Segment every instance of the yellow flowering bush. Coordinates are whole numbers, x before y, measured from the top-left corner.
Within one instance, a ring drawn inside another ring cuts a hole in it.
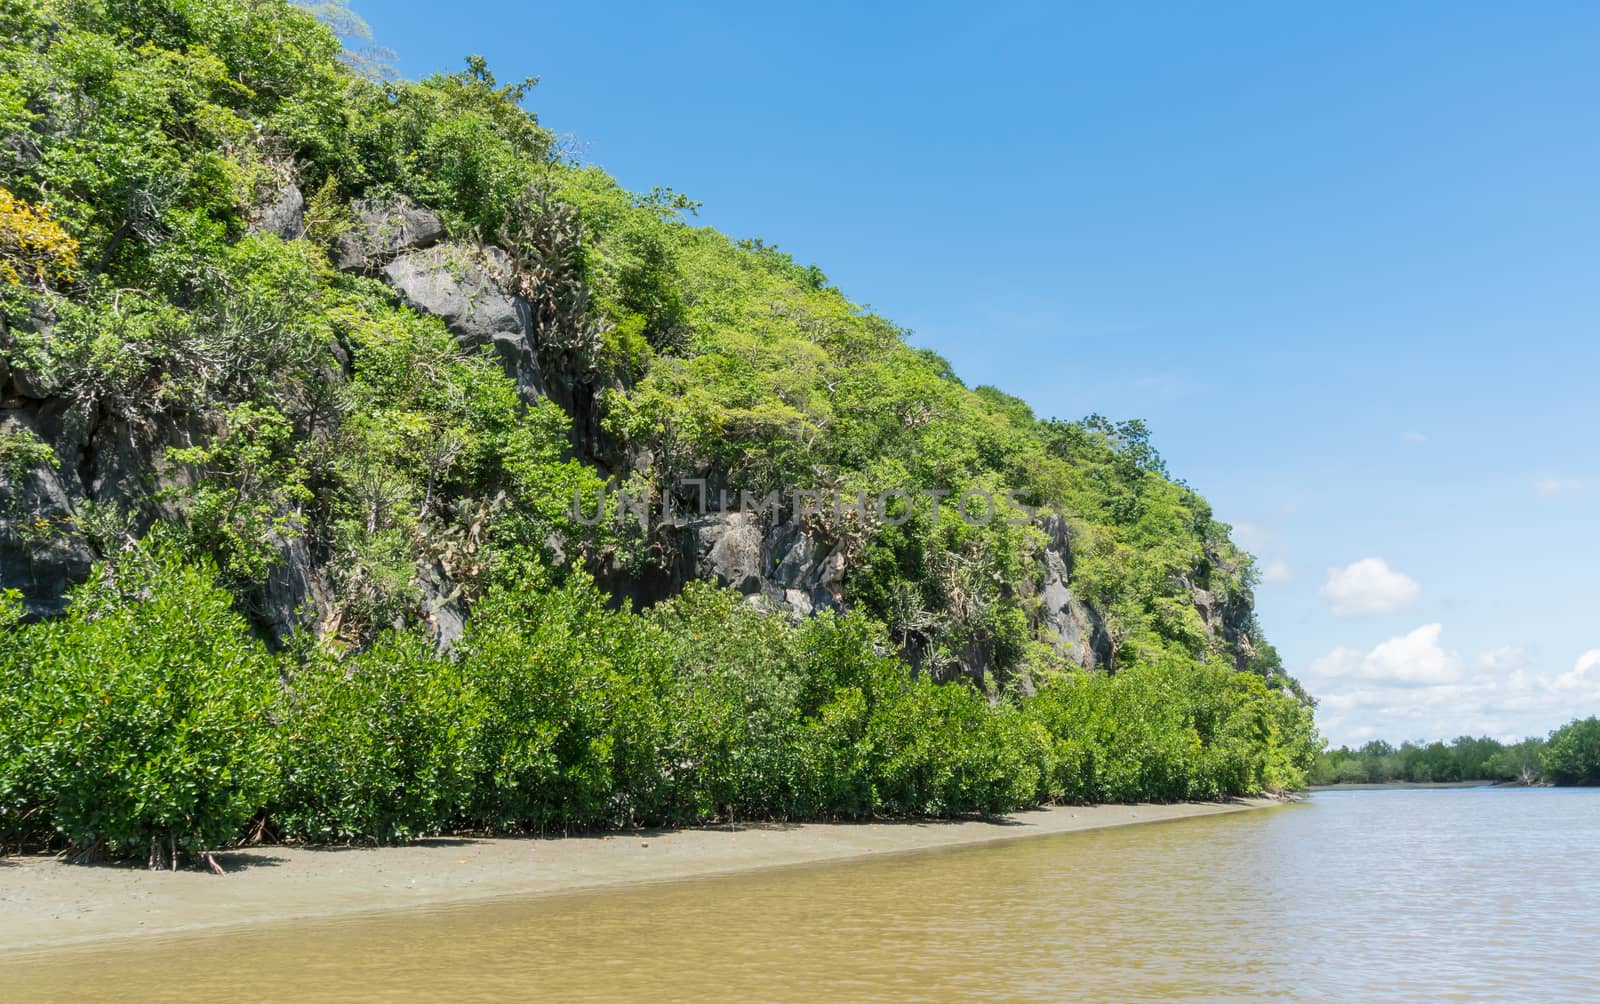
[[[0,186],[0,283],[11,286],[26,284],[40,286],[70,281],[77,264],[78,243],[52,217],[48,206],[34,206],[16,196],[6,188]]]

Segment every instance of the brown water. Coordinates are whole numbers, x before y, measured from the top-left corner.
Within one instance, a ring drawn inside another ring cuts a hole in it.
[[[267,927],[18,957],[0,963],[0,998],[10,1001],[118,999],[357,1001],[407,999],[496,1000],[540,999],[885,1000],[1594,1000],[1600,990],[1600,791],[1480,790],[1322,792],[1304,804],[1274,810],[1057,836],[997,845],[612,891]]]

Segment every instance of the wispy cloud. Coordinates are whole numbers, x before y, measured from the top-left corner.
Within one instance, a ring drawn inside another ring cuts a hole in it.
[[[1584,484],[1582,480],[1573,478],[1547,477],[1539,479],[1534,482],[1533,489],[1538,496],[1547,498],[1567,494],[1574,494],[1583,490]]]
[[[1289,563],[1275,553],[1281,550],[1278,530],[1261,522],[1241,521],[1231,525],[1231,538],[1240,547],[1255,556],[1263,584],[1278,585],[1288,583],[1294,577]]]
[[[1529,659],[1524,649],[1514,645],[1507,645],[1481,653],[1477,662],[1478,668],[1485,671],[1502,674],[1526,670],[1529,665]]]
[[[1291,566],[1285,561],[1281,559],[1273,559],[1265,562],[1262,567],[1261,573],[1262,583],[1272,585],[1285,584],[1292,581],[1293,575]]]

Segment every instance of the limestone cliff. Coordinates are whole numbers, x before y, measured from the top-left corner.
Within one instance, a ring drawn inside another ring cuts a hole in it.
[[[81,412],[69,387],[53,386],[46,377],[15,365],[0,369],[0,422],[49,446],[50,460],[0,474],[0,585],[21,590],[29,614],[47,617],[61,612],[66,589],[85,578],[95,558],[160,519],[178,519],[168,495],[186,471],[164,460],[166,448],[190,445],[210,434],[204,403],[132,418]],[[650,466],[650,456],[631,456],[601,430],[596,400],[607,388],[591,364],[574,368],[572,353],[555,351],[527,296],[513,288],[509,255],[497,246],[445,241],[439,217],[407,200],[384,203],[366,200],[350,206],[355,228],[339,241],[334,253],[338,268],[382,279],[401,304],[441,320],[465,351],[490,350],[527,404],[554,397],[574,421],[573,453],[608,476]],[[843,543],[793,517],[743,512],[705,512],[654,534],[653,559],[628,566],[602,555],[590,568],[619,601],[644,606],[674,594],[690,579],[712,580],[736,590],[761,609],[797,617],[851,606],[852,555]],[[1066,520],[1053,514],[1037,521],[1043,544],[1032,552],[1032,572],[1012,586],[1024,605],[1030,634],[1060,660],[1089,669],[1113,669],[1114,648],[1104,615],[1073,588],[1074,547]],[[271,541],[277,556],[263,582],[240,599],[262,631],[281,642],[298,629],[320,630],[327,623],[329,586],[318,555],[300,538],[287,534]],[[1248,654],[1249,591],[1213,592],[1184,582],[1207,633],[1232,652]],[[468,612],[442,567],[431,561],[418,564],[418,614],[446,647],[455,639]],[[292,184],[264,199],[253,226],[299,240],[305,200]],[[991,654],[978,645],[957,657],[957,672],[981,683],[993,669]],[[926,640],[909,631],[901,641],[916,664]],[[48,340],[51,318],[36,313],[28,327]],[[347,372],[350,361],[333,355],[325,363],[333,374]],[[95,517],[112,514],[126,521],[97,532]],[[703,468],[701,478],[725,477],[725,473]]]

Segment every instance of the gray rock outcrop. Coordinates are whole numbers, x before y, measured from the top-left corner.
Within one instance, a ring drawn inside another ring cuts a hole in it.
[[[808,616],[826,609],[841,609],[844,604],[845,559],[841,549],[820,540],[792,522],[782,522],[764,530],[757,514],[736,512],[706,515],[689,523],[682,531],[682,554],[685,559],[684,578],[709,579],[738,590],[750,602],[767,609]]]
[[[1047,543],[1040,556],[1042,574],[1035,630],[1059,655],[1088,669],[1109,667],[1111,652],[1110,638],[1099,615],[1072,591],[1069,583],[1073,560],[1066,521],[1057,514],[1044,518],[1042,528],[1047,536]]]
[[[403,252],[431,247],[444,238],[444,226],[437,215],[404,199],[391,201],[359,200],[351,206],[356,223],[354,229],[339,240],[335,264],[342,270],[371,270]]]
[[[188,483],[193,471],[164,462],[169,447],[185,447],[209,440],[216,432],[199,413],[184,411],[130,416],[106,414],[103,410],[83,411],[56,388],[50,377],[8,363],[0,366],[0,436],[35,448],[26,453],[12,451],[12,464],[0,466],[0,586],[21,592],[26,615],[35,619],[64,613],[70,588],[86,580],[101,548],[116,548],[143,534],[156,520],[175,521],[183,516],[168,493]],[[303,540],[286,536],[271,541],[280,555],[263,584],[241,600],[264,633],[281,642],[293,631],[313,625],[326,608],[321,577]],[[41,307],[29,321],[33,332],[49,337],[49,317]],[[12,333],[0,328],[0,345],[10,346]]]
[[[451,582],[446,570],[436,560],[419,568],[417,579],[423,602],[423,619],[435,647],[442,653],[450,653],[464,632],[468,612],[459,587]]]
[[[268,567],[265,580],[246,600],[255,623],[277,644],[285,643],[296,633],[316,630],[327,610],[326,592],[320,570],[314,565],[303,536],[287,536],[274,533],[268,542],[276,549],[277,559]]]
[[[11,354],[10,360],[0,360],[0,368],[4,369],[0,377],[0,400],[29,400],[37,402],[48,400],[58,391],[58,381],[53,374],[37,370],[27,362],[27,356],[12,353],[16,346],[17,335],[23,333],[36,334],[48,343],[56,323],[56,317],[50,304],[41,298],[30,304],[27,316],[16,323],[18,331],[14,333],[4,316],[0,314],[0,353]]]
[[[20,591],[26,616],[34,618],[59,615],[65,608],[66,590],[87,578],[96,555],[78,535],[60,532],[73,524],[78,494],[72,455],[64,456],[60,405],[47,409],[7,409],[0,418],[0,437],[22,437],[53,447],[54,463],[14,464],[0,468],[0,587]]]
[[[1231,588],[1217,584],[1220,577],[1223,583],[1235,579],[1238,570],[1232,559],[1208,549],[1205,560],[1213,567],[1229,574],[1223,577],[1208,574],[1201,580],[1211,584],[1203,585],[1196,581],[1199,576],[1186,576],[1179,581],[1189,589],[1191,603],[1199,615],[1214,648],[1231,654],[1236,670],[1247,670],[1257,651],[1250,633],[1253,629],[1254,593],[1248,586]]]
[[[478,251],[460,245],[448,244],[400,255],[383,268],[383,275],[412,309],[439,317],[465,349],[492,348],[509,375],[513,377],[525,402],[547,396],[545,378],[540,366],[530,307],[523,298],[504,292],[491,266],[505,267],[496,248]]]
[[[78,413],[65,398],[37,400],[21,395],[15,380],[0,384],[0,435],[47,448],[49,459],[28,458],[27,462],[0,469],[0,587],[20,590],[29,617],[53,616],[65,610],[67,590],[86,579],[98,555],[83,522],[92,510],[100,531],[112,536],[99,543],[114,547],[143,532],[157,519],[176,519],[180,515],[160,493],[183,484],[188,472],[159,465],[169,446],[188,446],[209,434],[193,416],[163,416],[138,422]]]
[[[182,515],[162,493],[183,485],[191,472],[159,463],[169,447],[190,445],[211,435],[194,416],[169,416],[141,424],[105,418],[90,428],[60,400],[21,403],[13,397],[0,412],[0,436],[25,435],[48,448],[54,459],[15,470],[0,469],[0,587],[20,590],[28,618],[54,617],[65,611],[69,589],[87,579],[102,547],[112,549],[140,536],[157,520],[178,520]],[[240,599],[262,633],[279,644],[298,630],[314,629],[328,610],[322,574],[301,536],[275,535],[270,542],[278,554],[263,582]]]
[[[251,228],[262,233],[272,233],[285,240],[295,240],[304,236],[304,223],[305,199],[299,187],[292,182],[287,182],[273,192],[272,196],[257,206],[251,214],[250,223]]]

